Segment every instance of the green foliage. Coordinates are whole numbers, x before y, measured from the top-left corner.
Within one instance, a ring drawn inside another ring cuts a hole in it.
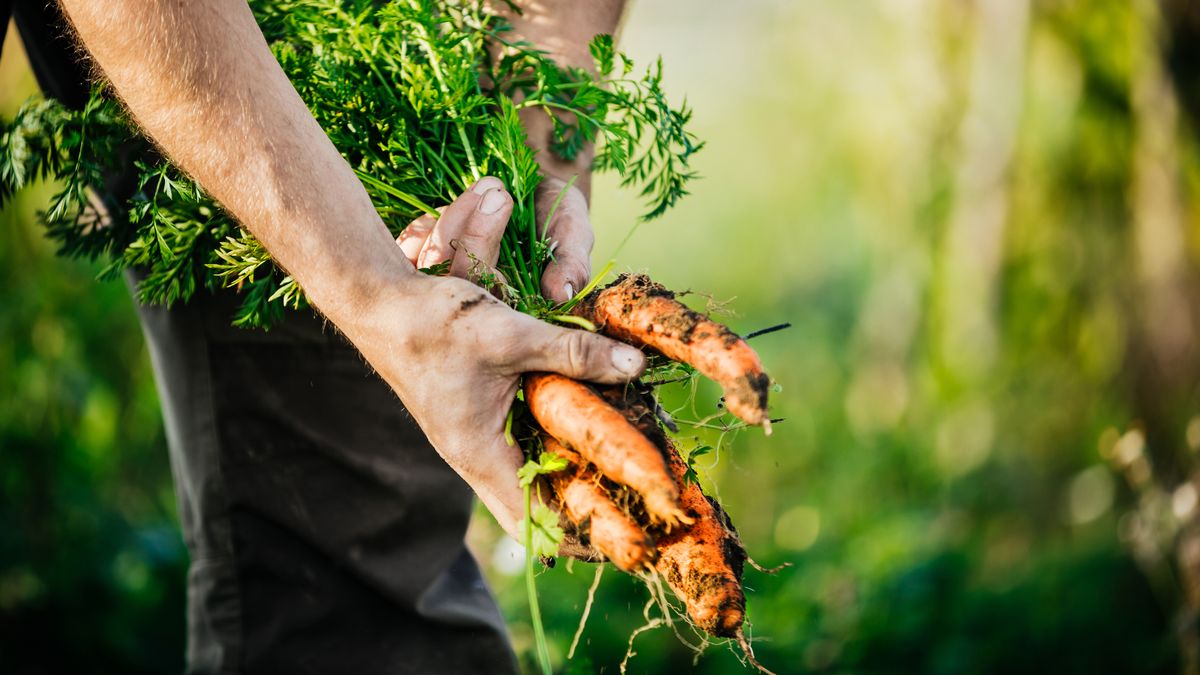
[[[662,63],[631,79],[632,63],[613,49],[611,36],[598,36],[591,46],[599,72],[560,67],[528,43],[512,40],[503,20],[483,10],[482,3],[421,0],[381,4],[371,0],[260,0],[251,3],[273,52],[316,119],[359,176],[394,235],[414,219],[451,200],[485,174],[500,176],[514,198],[514,212],[503,240],[499,269],[513,287],[507,298],[516,309],[542,316],[553,310],[540,293],[540,274],[552,255],[535,220],[534,195],[542,176],[517,111],[538,108],[553,119],[554,151],[570,159],[587,143],[598,143],[596,169],[612,171],[646,198],[648,218],[660,215],[686,193],[689,157],[700,147],[686,128],[690,112],[670,107],[661,88]],[[205,193],[166,161],[138,163],[139,190],[124,203],[115,204],[121,222],[101,229],[89,221],[88,195],[124,155],[115,150],[146,152],[146,143],[116,104],[97,88],[84,111],[71,111],[51,101],[30,101],[0,137],[0,204],[35,177],[54,177],[65,185],[44,215],[48,229],[66,254],[113,257],[107,273],[135,266],[148,272],[139,289],[140,300],[168,305],[186,300],[200,288],[234,287],[242,291],[242,304],[233,320],[236,325],[268,327],[286,309],[306,306],[302,290],[276,266],[260,243],[239,228]]]
[[[567,460],[551,452],[542,452],[537,460],[530,460],[518,470],[518,477],[519,485],[523,488],[531,486],[538,475],[548,474],[565,469],[569,464]]]
[[[559,524],[560,517],[558,513],[543,503],[539,502],[533,506],[531,517],[532,538],[529,544],[531,554],[541,558],[555,557],[558,553],[559,545],[565,535],[563,530]],[[520,527],[524,527],[523,520]]]
[[[686,457],[686,468],[684,478],[687,483],[699,483],[699,478],[696,466],[696,460],[703,456],[710,454],[713,450],[712,446],[706,445],[700,445],[693,449]]]
[[[533,487],[537,476],[556,472],[567,468],[569,464],[566,459],[549,452],[542,452],[537,460],[529,460],[518,471],[518,481],[523,490],[536,494],[537,499],[532,501],[530,511],[517,526],[524,532],[527,528],[527,519],[532,538],[527,544],[532,554],[539,557],[553,557],[557,555],[558,548],[565,535],[559,524],[559,514],[542,502],[540,492]]]
[[[21,108],[11,123],[0,128],[0,207],[11,200],[16,191],[39,179],[54,178],[62,181],[63,186],[51,199],[45,214],[49,235],[60,242],[61,251],[67,255],[91,257],[119,254],[132,242],[132,228],[127,222],[116,222],[100,228],[88,188],[104,185],[106,175],[114,171],[121,161],[124,140],[127,135],[124,118],[115,105],[96,97],[79,112],[71,111],[51,100],[31,100]]]

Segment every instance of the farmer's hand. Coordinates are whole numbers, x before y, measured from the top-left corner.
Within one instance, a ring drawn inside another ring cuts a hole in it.
[[[486,177],[441,211],[438,220],[426,216],[413,222],[396,241],[407,258],[420,268],[449,261],[452,278],[416,274],[407,280],[400,296],[379,307],[381,322],[376,335],[358,337],[356,344],[396,391],[443,458],[468,482],[508,532],[520,540],[516,525],[524,513],[523,496],[515,475],[523,460],[519,449],[504,442],[505,421],[522,373],[549,370],[580,379],[606,383],[626,382],[641,373],[646,363],[643,354],[633,347],[584,331],[557,327],[512,310],[479,287],[465,280],[490,270],[498,260],[500,240],[512,208],[512,200],[497,178]],[[587,558],[592,553],[574,542],[565,542],[562,553]]]
[[[591,277],[590,256],[594,242],[593,232],[588,213],[588,202],[583,192],[574,184],[567,188],[568,183],[557,178],[547,176],[537,188],[535,202],[538,225],[544,224],[560,193],[566,189],[547,227],[546,237],[553,252],[553,260],[547,265],[542,278],[542,293],[555,302],[565,302],[587,285]]]
[[[512,210],[512,200],[499,179],[485,176],[450,205],[439,210],[440,216],[436,219],[427,214],[412,222],[397,239],[403,253],[417,268],[427,268],[450,260],[450,275],[474,281],[494,273],[499,254],[500,239]],[[554,302],[565,302],[590,281],[590,255],[594,240],[583,193],[576,187],[558,179],[548,177],[540,184],[536,197],[537,222],[541,225],[554,210],[546,235],[554,256],[542,276],[542,292]],[[555,210],[553,205],[561,192],[563,197]]]

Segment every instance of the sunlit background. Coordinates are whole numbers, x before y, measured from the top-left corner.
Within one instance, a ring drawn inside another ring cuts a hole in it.
[[[753,340],[780,389],[772,395],[778,433],[746,432],[727,441],[708,474],[751,555],[764,565],[793,564],[774,576],[747,570],[749,617],[759,660],[779,673],[1196,673],[1200,667],[1200,473],[1200,145],[1200,22],[1186,0],[903,0],[703,2],[644,0],[630,10],[620,41],[637,61],[664,56],[669,92],[694,106],[697,132],[706,142],[693,195],[661,220],[641,225],[621,251],[639,204],[602,178],[595,191],[596,265],[616,257],[618,270],[646,270],[673,289],[693,289],[696,306],[718,308],[739,333],[791,321],[792,328]],[[56,258],[33,216],[49,188],[30,191],[0,216],[0,666],[6,672],[176,672],[182,665],[185,552],[179,537],[164,442],[146,351],[124,286],[92,281],[98,267]],[[602,579],[575,660],[564,662],[594,575],[589,565],[559,566],[538,577],[554,658],[568,672],[617,672],[649,597],[644,585],[611,569]],[[470,538],[509,619],[514,644],[527,657],[532,640],[520,570],[522,552],[482,513]],[[736,651],[717,643],[697,658],[666,626],[636,635],[629,672],[740,673]],[[0,68],[0,114],[9,116],[35,88],[11,35]]]

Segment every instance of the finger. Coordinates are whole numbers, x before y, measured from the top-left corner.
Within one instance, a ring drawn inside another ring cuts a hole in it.
[[[542,277],[542,292],[554,302],[566,302],[578,291],[586,286],[590,278],[590,255],[594,240],[590,223],[572,218],[555,219],[557,227],[552,231],[551,242],[556,244],[552,261],[547,266]]]
[[[578,189],[571,187],[564,193],[546,229],[546,236],[554,251],[553,259],[548,265],[542,278],[542,292],[555,302],[565,302],[588,283],[590,276],[590,259],[594,238],[586,200]],[[546,213],[539,214],[540,221],[544,222],[565,184],[560,181],[550,181],[540,195],[540,205],[548,204]]]
[[[397,242],[406,258],[416,266],[419,254],[435,225],[436,220],[431,214],[423,214],[404,229],[397,238]]]
[[[464,228],[456,241],[455,252],[450,271],[452,275],[472,280],[478,277],[478,273],[472,273],[482,268],[483,273],[490,272],[495,266],[499,258],[501,241],[513,209],[513,199],[503,188],[493,188],[484,193],[466,222]]]
[[[476,209],[482,198],[488,191],[503,187],[503,183],[495,177],[484,177],[445,208],[421,250],[418,257],[418,267],[427,268],[452,259],[454,252],[452,242],[461,236],[471,215]]]
[[[624,383],[636,377],[647,367],[645,355],[634,347],[584,330],[563,328],[522,315],[529,323],[528,329],[523,332],[523,340],[513,366],[514,372],[550,371],[573,378],[601,383]]]

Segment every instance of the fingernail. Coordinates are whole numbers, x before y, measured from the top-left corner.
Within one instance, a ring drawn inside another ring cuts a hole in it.
[[[507,202],[507,196],[503,189],[492,189],[485,194],[478,207],[480,212],[487,215],[495,214],[504,207]]]
[[[482,178],[473,185],[471,189],[475,194],[484,195],[490,190],[503,189],[503,182],[494,177],[488,176]]]
[[[611,358],[613,366],[624,375],[631,377],[638,375],[641,371],[644,358],[643,354],[638,350],[634,348],[625,346],[618,346],[613,349]]]
[[[565,295],[568,300],[574,297],[575,291],[572,282],[566,282],[563,287]]]

